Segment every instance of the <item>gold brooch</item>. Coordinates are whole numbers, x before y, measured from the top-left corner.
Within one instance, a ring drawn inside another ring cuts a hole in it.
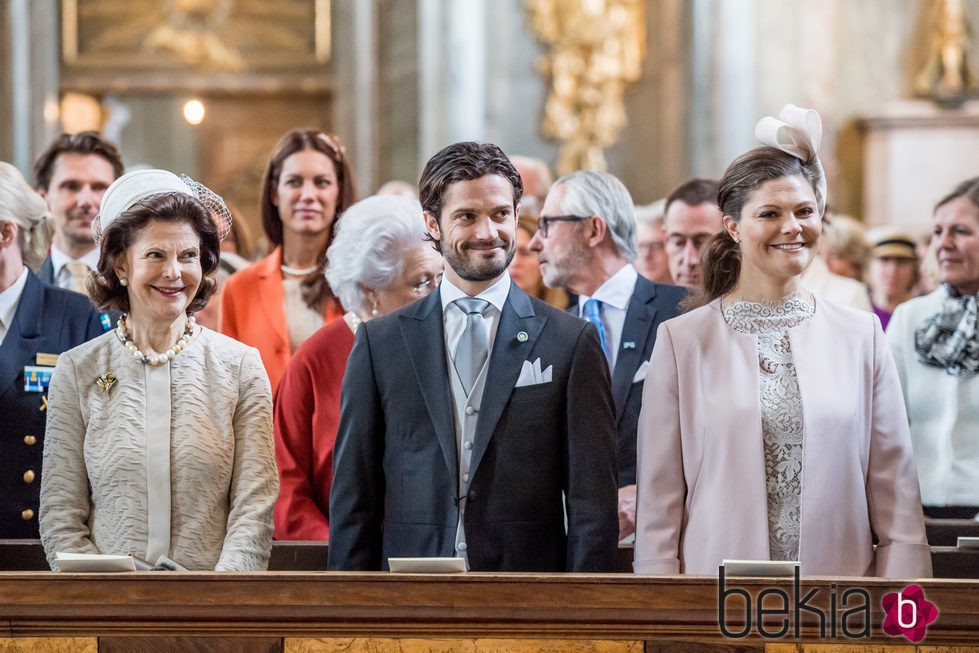
[[[117,381],[116,377],[110,372],[101,376],[96,379],[96,383],[100,389],[100,390],[108,395],[111,389]]]

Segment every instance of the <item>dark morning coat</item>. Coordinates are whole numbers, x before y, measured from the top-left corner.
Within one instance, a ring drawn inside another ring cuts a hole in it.
[[[37,538],[40,480],[46,413],[41,410],[43,393],[24,391],[24,367],[36,365],[38,353],[59,354],[103,333],[100,316],[85,296],[44,283],[30,271],[11,326],[0,348],[0,472],[0,538]]]
[[[686,289],[679,286],[654,283],[639,275],[628,306],[612,379],[612,387],[615,409],[619,465],[619,487],[636,484],[637,446],[637,429],[645,377],[635,382],[633,380],[641,365],[650,360],[658,328],[661,323],[680,314],[679,304],[686,295]]]
[[[471,570],[608,572],[613,571],[618,535],[614,416],[609,377],[595,327],[529,296],[512,283],[496,333],[475,438],[464,522]],[[330,506],[330,569],[371,570],[386,568],[388,557],[453,556],[457,524],[458,457],[439,290],[401,310],[368,322],[359,329],[343,383]],[[553,365],[552,382],[515,388],[523,362],[539,360],[543,369]],[[563,495],[567,498],[567,535]]]

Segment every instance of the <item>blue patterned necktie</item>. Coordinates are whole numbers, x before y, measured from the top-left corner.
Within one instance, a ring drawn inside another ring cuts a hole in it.
[[[453,358],[455,367],[464,386],[468,397],[488,356],[487,329],[484,319],[483,313],[491,305],[488,301],[476,298],[467,297],[455,300],[455,304],[467,315],[465,328],[459,341]]]
[[[601,345],[607,360],[609,357],[609,351],[606,336],[605,327],[601,317],[601,311],[602,301],[595,299],[590,299],[585,302],[583,309],[583,318],[595,325],[598,331]]]

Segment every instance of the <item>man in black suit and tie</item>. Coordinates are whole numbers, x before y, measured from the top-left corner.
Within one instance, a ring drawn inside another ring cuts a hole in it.
[[[622,539],[635,531],[637,428],[645,376],[659,324],[677,315],[686,291],[677,286],[652,282],[639,275],[631,264],[636,256],[636,222],[632,197],[620,180],[606,172],[580,171],[562,177],[551,187],[542,209],[537,232],[529,247],[538,252],[543,280],[548,287],[561,287],[578,296],[578,304],[569,309],[597,326],[611,373],[618,441],[619,475],[619,534]]]
[[[0,417],[0,538],[39,538],[38,523],[39,495],[46,414],[46,387],[58,354],[102,333],[98,314],[85,296],[44,284],[27,266],[39,263],[48,247],[47,206],[12,165],[0,161]]]
[[[522,187],[517,171],[498,146],[468,142],[448,146],[427,163],[420,182],[420,196],[429,235],[446,259],[445,275],[437,291],[395,313],[365,323],[359,328],[344,378],[330,504],[329,569],[386,570],[388,557],[460,556],[476,571],[541,571],[612,572],[616,550],[616,451],[610,379],[595,327],[528,296],[511,281],[506,270],[514,252],[516,218]]]

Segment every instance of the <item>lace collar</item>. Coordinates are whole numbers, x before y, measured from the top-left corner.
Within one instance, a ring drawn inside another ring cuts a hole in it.
[[[723,318],[727,324],[737,331],[750,334],[778,331],[795,327],[811,317],[815,312],[815,306],[808,293],[796,292],[776,300],[757,302],[740,299],[727,305],[721,304]]]

